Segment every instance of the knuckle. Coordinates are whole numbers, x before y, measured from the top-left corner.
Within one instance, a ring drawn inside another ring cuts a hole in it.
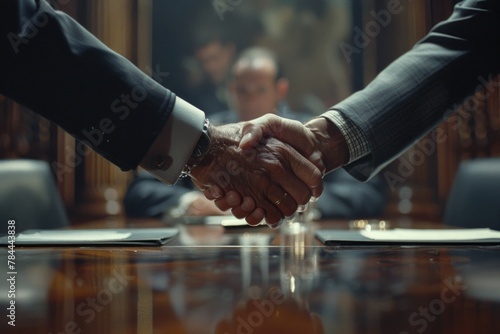
[[[225,211],[229,209],[230,208],[224,200],[219,200],[214,202],[217,207],[218,208],[223,211]]]
[[[309,201],[311,197],[311,194],[308,190],[307,192],[304,192],[300,197],[298,201],[298,204],[303,205],[307,204]]]
[[[231,211],[231,212],[236,218],[240,219],[245,218],[245,214],[238,209],[240,208],[233,208]]]
[[[246,221],[250,226],[254,226],[259,224],[261,222],[259,221],[255,218],[251,216],[249,216],[245,219]]]
[[[272,176],[280,178],[285,176],[286,174],[286,172],[282,163],[277,160],[273,160],[269,162],[267,166],[268,171],[272,174]]]
[[[288,206],[283,210],[283,214],[288,217],[294,214],[298,207],[296,204],[294,204],[292,205]]]
[[[272,210],[266,210],[266,212],[265,219],[267,224],[273,225],[280,221],[282,217],[281,213],[277,210],[276,209]]]

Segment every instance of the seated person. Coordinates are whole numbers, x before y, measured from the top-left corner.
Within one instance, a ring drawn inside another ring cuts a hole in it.
[[[213,201],[206,199],[203,193],[197,189],[189,178],[181,178],[175,185],[167,186],[146,171],[142,171],[135,178],[130,185],[125,196],[124,203],[126,213],[128,217],[139,218],[175,218],[184,215],[196,216],[200,215],[223,215],[225,213],[218,209]]]
[[[199,32],[200,36],[196,39],[194,52],[195,58],[198,61],[203,72],[203,79],[197,86],[192,88],[192,96],[189,97],[197,107],[206,112],[209,116],[213,113],[228,109],[227,96],[227,78],[236,54],[236,45],[223,33],[214,32],[210,31]]]
[[[219,124],[250,120],[268,113],[275,113],[280,116],[300,120],[309,118],[311,116],[298,114],[289,110],[285,101],[289,86],[288,81],[283,75],[278,62],[273,54],[265,49],[253,48],[245,51],[239,56],[232,69],[232,77],[229,88],[235,111],[228,111],[211,115],[211,122]],[[166,218],[174,218],[183,215],[212,215],[231,214],[228,212],[221,212],[214,203],[206,199],[201,192],[196,189],[190,180],[182,179],[174,186],[166,186],[148,174],[142,172],[130,185],[125,198],[125,208],[127,215],[131,217]],[[334,218],[347,219],[371,218],[383,214],[387,200],[387,189],[381,177],[373,177],[369,182],[363,183],[355,179],[342,169],[337,169],[324,177],[324,192],[315,204],[315,209],[319,213],[315,218],[328,219]]]

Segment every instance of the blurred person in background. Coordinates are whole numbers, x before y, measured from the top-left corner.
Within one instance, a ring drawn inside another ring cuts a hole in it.
[[[229,102],[229,94],[227,90],[230,71],[239,52],[251,45],[258,44],[262,33],[260,19],[256,13],[248,13],[244,11],[231,12],[224,16],[222,21],[216,16],[214,8],[206,8],[214,11],[213,15],[207,15],[206,11],[200,10],[193,20],[195,22],[190,29],[189,38],[191,46],[190,53],[185,59],[183,64],[186,68],[189,88],[187,93],[191,102],[196,106],[204,111],[207,115],[231,109]]]
[[[193,97],[192,100],[194,105],[205,111],[208,115],[225,110],[229,108],[228,100],[227,83],[229,71],[234,62],[237,53],[236,44],[228,38],[225,34],[214,29],[200,32],[195,41],[193,49],[193,53],[198,65],[199,72],[195,74],[193,82],[195,86],[192,93]]]
[[[290,86],[288,101],[293,110],[304,111],[317,115],[321,114],[328,107],[340,101],[352,93],[351,65],[340,51],[339,45],[343,42],[348,42],[352,31],[351,12],[352,1],[346,0],[282,0],[278,1],[260,0],[252,3],[261,16],[266,39],[266,46],[275,52],[282,64],[292,85]]]

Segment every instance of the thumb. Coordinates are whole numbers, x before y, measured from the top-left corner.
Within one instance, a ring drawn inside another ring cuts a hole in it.
[[[281,140],[285,140],[282,136],[283,128],[284,126],[282,122],[286,120],[274,114],[267,114],[265,115],[250,121],[244,123],[242,129],[242,139],[240,142],[240,148],[247,149],[255,147],[264,137],[271,136]]]
[[[260,126],[255,124],[249,123],[245,123],[247,124],[243,125],[242,132],[242,138],[240,142],[239,147],[242,149],[249,149],[254,147],[260,142],[264,135],[262,130]]]
[[[301,154],[308,157],[314,152],[314,143],[306,127],[298,121],[282,118],[273,114],[267,114],[256,119],[244,123],[242,129],[242,139],[239,145],[241,149],[249,149],[254,147],[265,137],[273,137],[288,144],[298,151]]]

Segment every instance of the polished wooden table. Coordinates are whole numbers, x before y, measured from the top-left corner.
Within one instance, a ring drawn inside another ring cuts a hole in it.
[[[324,247],[316,240],[290,235],[264,227],[225,229],[219,226],[182,225],[180,235],[162,247],[16,247],[17,262],[15,328],[8,325],[8,284],[5,277],[0,285],[1,310],[0,333],[214,333],[398,333],[500,333],[500,246],[430,247]],[[315,224],[319,228],[348,228],[347,223],[325,223]],[[7,250],[3,247],[1,259],[7,259]]]

